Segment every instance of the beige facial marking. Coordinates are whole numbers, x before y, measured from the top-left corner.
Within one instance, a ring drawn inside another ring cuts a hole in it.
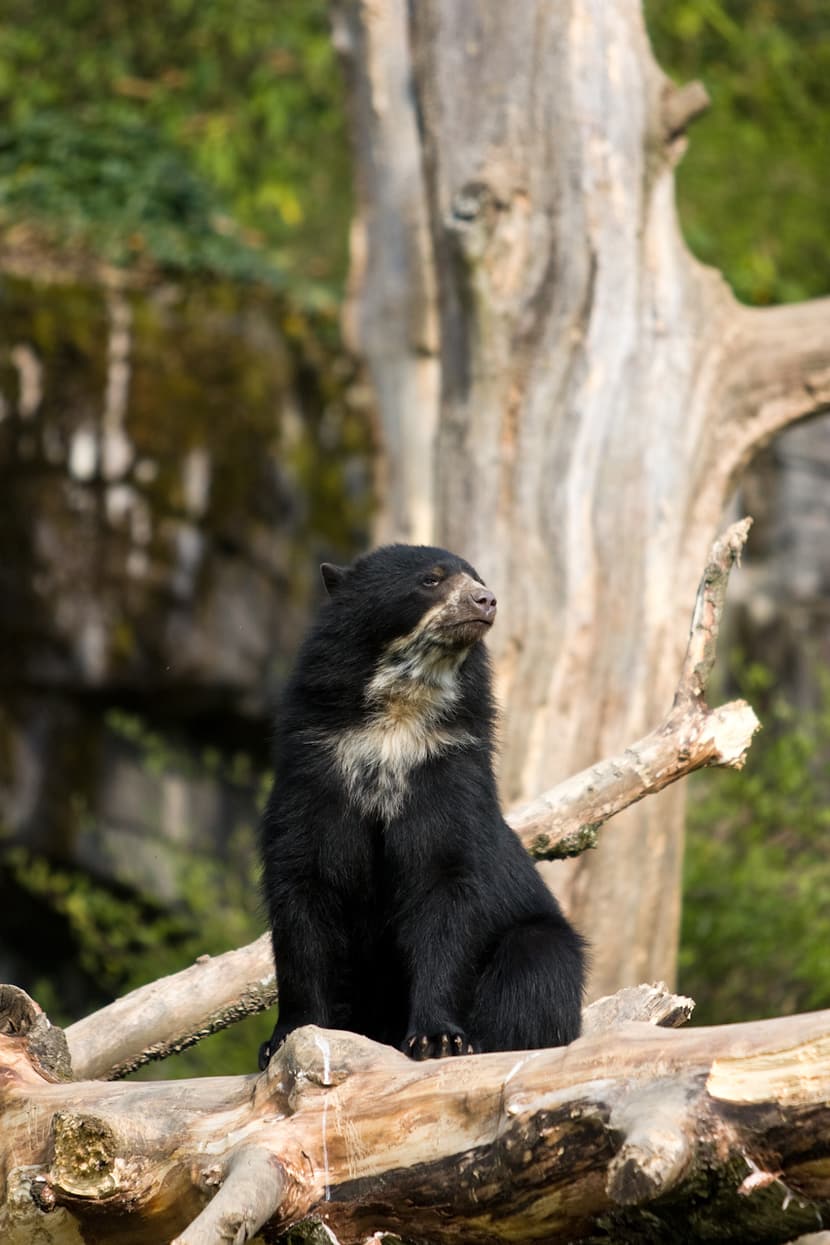
[[[391,643],[379,661],[366,692],[367,721],[333,738],[335,755],[350,794],[363,811],[390,820],[400,812],[407,796],[412,771],[432,758],[473,741],[469,733],[453,726],[448,719],[458,699],[458,672],[470,650],[448,644],[437,625],[443,616],[453,617],[467,594],[478,585],[468,574],[454,575],[451,589],[423,615],[411,632]]]

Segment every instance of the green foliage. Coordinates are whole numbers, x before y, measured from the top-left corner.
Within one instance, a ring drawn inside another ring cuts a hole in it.
[[[29,219],[43,208],[77,241],[107,247],[106,257],[130,262],[138,238],[141,252],[162,265],[230,272],[235,264],[245,267],[244,248],[220,205],[246,230],[245,239],[264,253],[273,268],[288,271],[297,290],[312,298],[325,295],[342,273],[349,211],[349,159],[339,79],[324,0],[287,0],[276,6],[268,0],[149,0],[138,6],[126,0],[69,0],[57,6],[39,0],[7,0],[0,21],[0,118],[7,161],[0,175],[0,208],[7,224]],[[14,170],[36,151],[39,168]],[[102,219],[111,226],[102,237],[95,228]],[[93,179],[96,162],[103,172],[100,186]]]
[[[166,906],[151,897],[93,877],[79,869],[59,865],[36,852],[17,845],[0,846],[0,871],[6,884],[29,897],[36,911],[50,913],[62,928],[82,973],[102,1001],[120,996],[131,989],[184,968],[202,954],[218,954],[250,942],[261,934],[266,925],[259,903],[259,857],[254,829],[243,824],[234,828],[220,857],[204,850],[167,848],[176,863],[176,903]],[[171,771],[182,777],[211,773],[230,785],[257,792],[260,807],[268,794],[270,775],[258,772],[248,755],[239,752],[226,756],[207,746],[197,758],[179,749],[135,715],[114,709],[106,716],[110,729],[140,751],[144,768],[160,778]],[[275,1017],[264,1014],[244,1021],[173,1058],[141,1070],[136,1076],[170,1078],[255,1071],[257,1046],[269,1035]],[[68,1014],[56,981],[45,977],[29,987],[52,1020],[63,1025],[78,1017]],[[82,808],[77,815],[90,817]]]
[[[684,907],[680,962],[680,988],[697,1000],[696,1021],[722,1023],[830,1006],[830,856],[827,851],[830,817],[830,674],[824,677],[822,707],[807,715],[770,693],[770,674],[755,665],[745,674],[743,693],[756,706],[769,696],[764,729],[752,745],[744,772],[713,770],[692,779],[684,886]]]
[[[152,955],[160,973],[167,970],[162,965],[170,948],[179,945],[187,933],[187,921],[183,913],[167,912],[137,897],[117,892],[77,870],[57,867],[44,857],[21,847],[15,847],[4,852],[4,864],[14,884],[34,899],[43,900],[54,911],[64,917],[69,936],[77,948],[80,967],[107,992],[115,993],[138,983],[133,979],[142,972],[137,965],[145,955]],[[58,1004],[59,1016],[53,1017],[65,1023],[68,1018]]]
[[[298,295],[328,301],[344,273],[350,200],[350,172],[342,89],[330,37],[325,0],[177,0],[173,3],[77,0],[54,6],[41,0],[7,0],[0,23],[0,120],[5,158],[0,174],[0,222],[45,222],[50,234],[124,264],[147,258],[165,267],[247,274],[252,261],[243,243],[260,249],[259,276],[283,272]],[[692,131],[690,149],[677,174],[683,228],[695,252],[724,271],[742,299],[753,302],[789,301],[825,292],[830,286],[830,260],[824,238],[827,212],[826,139],[830,109],[830,0],[646,0],[646,13],[659,60],[677,79],[703,78],[714,105]],[[88,175],[100,156],[101,185]]]
[[[0,220],[35,222],[46,239],[64,248],[83,248],[112,263],[123,265],[149,260],[162,268],[188,272],[208,272],[246,279],[275,279],[265,260],[236,235],[212,188],[154,128],[135,118],[118,118],[103,122],[92,114],[85,119],[45,110],[23,119],[18,125],[0,126]]]
[[[181,897],[172,909],[98,881],[79,870],[58,867],[35,853],[14,847],[2,853],[3,871],[8,881],[64,918],[67,937],[77,949],[78,965],[103,994],[116,998],[129,990],[183,968],[203,954],[217,954],[252,941],[262,932],[264,922],[258,911],[257,853],[250,834],[237,834],[227,860],[201,855],[183,860],[180,873]],[[258,1016],[239,1024],[172,1059],[139,1071],[138,1076],[169,1078],[254,1071],[258,1046],[270,1033],[274,1016]],[[37,999],[56,1023],[69,1023],[55,982],[45,977],[33,987]]]
[[[178,745],[160,731],[149,726],[141,715],[114,707],[105,714],[105,723],[114,735],[130,743],[141,755],[143,768],[159,778],[171,770],[182,776],[192,778],[202,774],[213,775],[233,787],[255,792],[257,812],[261,812],[267,799],[272,781],[270,772],[258,769],[250,755],[242,751],[224,752],[212,744],[205,745],[197,757],[193,752]],[[249,858],[254,849],[246,837],[251,832],[244,826],[232,842],[233,853],[241,862]]]
[[[721,268],[741,298],[752,303],[786,302],[826,293],[830,287],[830,256],[825,235],[829,209],[827,132],[830,125],[830,2],[826,0],[679,0],[669,5],[662,0],[646,0],[645,7],[655,52],[663,67],[680,81],[701,78],[712,97],[712,108],[691,130],[689,150],[678,170],[678,201],[684,230],[692,248],[702,259]]]

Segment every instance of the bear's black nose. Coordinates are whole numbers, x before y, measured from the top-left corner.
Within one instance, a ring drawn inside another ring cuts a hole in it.
[[[495,595],[489,590],[482,586],[471,592],[471,598],[477,609],[478,614],[484,619],[491,622],[496,613],[497,601]]]

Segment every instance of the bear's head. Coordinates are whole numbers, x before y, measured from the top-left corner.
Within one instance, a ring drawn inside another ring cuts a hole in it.
[[[341,615],[364,637],[371,636],[376,647],[400,654],[433,650],[461,652],[476,644],[489,630],[496,616],[496,599],[471,564],[443,548],[424,546],[388,545],[358,559],[346,568],[326,563],[320,568],[331,602],[329,608]]]

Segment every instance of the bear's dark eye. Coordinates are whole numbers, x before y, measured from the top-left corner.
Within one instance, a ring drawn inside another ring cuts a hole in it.
[[[441,581],[440,577],[438,575],[430,573],[423,577],[421,582],[422,586],[430,588],[438,586]]]

